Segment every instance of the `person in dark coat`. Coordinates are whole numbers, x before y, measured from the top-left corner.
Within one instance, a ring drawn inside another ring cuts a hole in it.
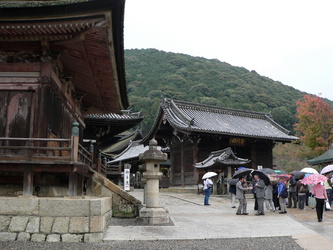
[[[273,189],[273,200],[275,208],[276,209],[282,210],[281,209],[279,204],[278,191],[278,185],[277,183],[273,183],[272,185]]]
[[[228,181],[229,187],[229,192],[231,196],[231,206],[232,208],[236,208],[235,204],[236,194],[236,185],[238,181],[237,179],[231,179]]]
[[[288,204],[287,208],[292,208],[290,207],[297,208],[297,186],[296,188],[297,182],[294,176],[294,173],[291,172],[290,175],[292,175],[292,176],[289,181],[288,198]]]
[[[302,180],[304,176],[302,175],[301,175],[299,180],[296,185],[297,189],[298,197],[298,208],[301,210],[305,209],[304,208],[306,198],[306,194],[308,191],[308,186],[301,183]]]

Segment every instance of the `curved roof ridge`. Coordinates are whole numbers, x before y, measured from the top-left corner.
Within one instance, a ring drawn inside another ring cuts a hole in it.
[[[234,115],[240,115],[244,116],[244,114],[248,115],[251,117],[255,117],[255,116],[259,117],[263,117],[268,115],[268,113],[253,111],[244,110],[231,108],[224,107],[220,107],[211,105],[197,103],[193,103],[184,101],[174,100],[170,99],[170,103],[171,102],[178,106],[176,107],[179,109],[178,104],[183,107],[190,109],[196,110],[207,111],[214,111],[217,113],[231,113]]]

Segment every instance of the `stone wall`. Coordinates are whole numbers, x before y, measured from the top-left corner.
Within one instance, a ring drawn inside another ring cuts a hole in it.
[[[102,241],[104,233],[107,227],[108,222],[112,215],[112,197],[86,197],[66,198],[12,197],[0,197],[0,241],[32,241],[37,242],[41,241],[56,242],[95,242]]]
[[[132,218],[139,216],[139,211],[142,207],[142,203],[134,197],[127,192],[106,178],[97,173],[95,173],[93,177],[94,184],[93,191],[93,195],[98,197],[101,196],[107,196],[112,195],[112,217]]]

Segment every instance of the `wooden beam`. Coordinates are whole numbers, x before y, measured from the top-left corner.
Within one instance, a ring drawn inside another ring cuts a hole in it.
[[[25,72],[39,72],[41,69],[41,64],[39,63],[0,63],[0,71],[3,72],[16,72],[20,71]]]

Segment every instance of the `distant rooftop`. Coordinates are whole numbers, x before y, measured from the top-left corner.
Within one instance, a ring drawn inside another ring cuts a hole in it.
[[[274,121],[270,114],[219,107],[186,102],[169,99],[164,99],[161,104],[159,119],[167,120],[174,129],[186,133],[195,133],[193,132],[212,134],[217,134],[242,137],[247,137],[269,139],[284,142],[290,142],[299,138],[297,137],[289,135],[289,131],[284,128]],[[146,137],[152,136],[153,131]],[[157,121],[155,125],[161,123]]]

